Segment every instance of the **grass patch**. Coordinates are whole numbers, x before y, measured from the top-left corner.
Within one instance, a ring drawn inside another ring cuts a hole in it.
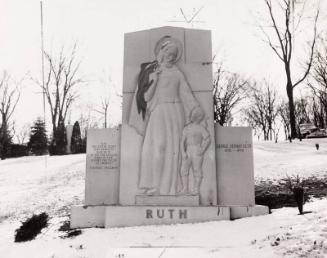
[[[47,213],[44,212],[38,215],[33,215],[30,219],[29,217],[26,221],[22,222],[22,225],[16,230],[15,235],[15,242],[20,242],[33,240],[41,231],[43,228],[47,227],[49,217]]]

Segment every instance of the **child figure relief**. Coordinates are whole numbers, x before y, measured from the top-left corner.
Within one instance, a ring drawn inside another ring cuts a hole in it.
[[[201,184],[203,176],[202,166],[204,154],[210,144],[210,135],[205,126],[201,124],[201,123],[204,118],[204,113],[200,107],[196,107],[196,108],[192,110],[190,117],[190,123],[184,127],[182,134],[181,148],[182,160],[181,174],[182,188],[179,194],[192,194],[196,195],[199,194]],[[189,173],[191,166],[193,173],[193,187],[191,191],[189,191]]]

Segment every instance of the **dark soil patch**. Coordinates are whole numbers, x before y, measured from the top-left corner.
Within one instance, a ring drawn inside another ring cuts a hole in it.
[[[77,236],[83,233],[82,232],[80,229],[75,229],[73,230],[72,230],[68,232],[67,233],[65,237],[65,238],[69,238]]]
[[[65,235],[61,236],[61,238],[71,238],[79,235],[83,233],[82,232],[80,229],[71,229],[70,226],[70,221],[68,220],[64,222],[59,229],[59,231],[65,232]]]
[[[43,228],[47,227],[49,217],[47,213],[44,212],[38,215],[34,215],[30,218],[23,222],[22,223],[21,227],[16,230],[15,235],[15,242],[20,242],[33,240],[41,231]]]
[[[255,203],[261,205],[265,205],[269,207],[269,209],[273,209],[285,207],[296,207],[297,204],[290,189],[286,186],[285,181],[287,181],[287,178],[277,181],[269,180],[261,180],[256,182],[255,189]],[[303,178],[304,194],[304,202],[307,202],[312,197],[316,198],[320,198],[327,197],[327,175],[322,176],[318,178],[319,177],[312,176],[307,178]]]
[[[68,219],[66,222],[65,220],[63,224],[62,224],[58,230],[61,231],[66,232],[71,230],[70,227],[70,222]]]

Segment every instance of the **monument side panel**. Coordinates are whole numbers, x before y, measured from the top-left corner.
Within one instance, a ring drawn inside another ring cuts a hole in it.
[[[254,176],[253,153],[252,128],[242,127],[222,127],[216,124],[215,126],[216,140],[216,151],[218,195],[218,205],[236,205],[247,206],[255,204],[254,187]]]
[[[85,205],[103,205],[116,204],[118,203],[119,185],[119,167],[120,145],[120,128],[114,128],[110,129],[89,129],[87,136],[87,145],[86,168],[85,191]]]

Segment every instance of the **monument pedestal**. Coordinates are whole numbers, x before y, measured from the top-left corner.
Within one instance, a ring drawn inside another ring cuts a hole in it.
[[[264,215],[269,214],[268,207],[259,205],[251,206],[168,206],[159,206],[141,205],[139,206],[73,206],[71,212],[71,228],[104,227],[106,228],[119,227],[154,225],[180,224],[227,220],[236,219],[254,216]]]
[[[149,225],[179,224],[189,223],[202,222],[210,221],[229,220],[230,216],[230,211],[228,207],[217,206],[207,207],[166,206],[115,206],[109,206],[106,208],[105,219],[105,228],[114,227],[136,226]]]

